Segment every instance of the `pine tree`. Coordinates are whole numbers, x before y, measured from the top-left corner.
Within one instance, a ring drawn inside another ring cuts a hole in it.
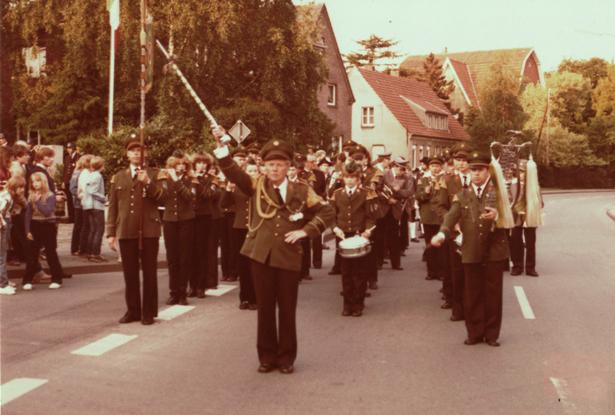
[[[398,44],[398,42],[391,39],[384,39],[373,34],[367,39],[356,41],[363,48],[363,52],[356,52],[344,55],[345,58],[350,65],[359,67],[367,65],[379,65],[379,61],[383,59],[394,59],[401,56],[400,54],[389,49]]]
[[[458,114],[460,110],[453,109],[449,100],[450,98],[450,94],[454,91],[455,87],[453,80],[447,80],[443,73],[443,66],[435,56],[433,53],[430,53],[423,64],[423,71],[416,76],[416,79],[427,83],[442,101],[452,114]]]

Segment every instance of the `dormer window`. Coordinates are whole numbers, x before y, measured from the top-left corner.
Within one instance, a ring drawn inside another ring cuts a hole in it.
[[[441,130],[448,130],[448,116],[440,114],[428,112],[426,114],[427,125],[429,128]]]

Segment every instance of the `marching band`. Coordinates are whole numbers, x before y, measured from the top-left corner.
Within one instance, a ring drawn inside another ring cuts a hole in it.
[[[138,321],[150,325],[157,313],[156,263],[159,236],[162,228],[169,270],[169,304],[188,305],[188,298],[204,298],[207,289],[218,287],[218,246],[222,246],[222,280],[239,280],[239,309],[258,311],[257,350],[262,374],[278,369],[283,373],[292,373],[297,354],[296,311],[299,282],[311,279],[309,268],[322,268],[322,251],[328,239],[335,239],[335,260],[329,275],[341,274],[342,316],[363,316],[366,300],[378,287],[378,273],[388,261],[392,270],[402,270],[401,259],[410,242],[417,242],[420,232],[425,239],[426,280],[442,281],[442,309],[451,309],[450,321],[465,321],[468,334],[465,345],[483,342],[498,347],[502,315],[502,274],[508,265],[510,228],[501,218],[516,217],[511,240],[513,247],[513,276],[524,267],[528,275],[536,274],[532,230],[527,221],[527,198],[514,196],[503,202],[506,192],[522,194],[527,186],[524,173],[513,185],[503,183],[485,154],[470,151],[466,142],[456,146],[442,156],[421,160],[425,167],[411,172],[406,159],[383,152],[373,162],[369,150],[355,142],[347,142],[338,156],[329,158],[324,150],[309,149],[307,154],[299,154],[284,140],[271,140],[259,148],[254,145],[230,149],[225,130],[218,126],[211,130],[218,144],[213,156],[203,153],[188,155],[177,152],[169,158],[165,169],[140,168],[139,159],[145,151],[138,142],[130,142],[126,149],[130,167],[117,173],[111,181],[107,235],[110,246],[121,251],[126,287],[126,313],[119,323]],[[522,254],[518,239],[525,234],[527,255]],[[143,269],[143,296],[140,289],[139,266]],[[528,204],[535,206],[534,198]]]

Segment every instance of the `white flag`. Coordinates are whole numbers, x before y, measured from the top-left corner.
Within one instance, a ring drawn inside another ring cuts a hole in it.
[[[109,13],[109,20],[111,28],[115,31],[119,27],[120,23],[120,0],[107,0],[107,9]]]

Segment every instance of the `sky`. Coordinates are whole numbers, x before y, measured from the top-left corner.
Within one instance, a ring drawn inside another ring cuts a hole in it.
[[[405,55],[418,55],[443,52],[445,48],[452,52],[532,47],[536,50],[543,71],[555,70],[564,58],[583,59],[599,57],[611,62],[615,60],[615,0],[414,0],[324,0],[331,19],[340,50],[342,54],[360,50],[355,41],[366,38],[373,34],[398,41],[394,50]],[[308,4],[314,2],[305,0],[294,0],[294,4]]]

